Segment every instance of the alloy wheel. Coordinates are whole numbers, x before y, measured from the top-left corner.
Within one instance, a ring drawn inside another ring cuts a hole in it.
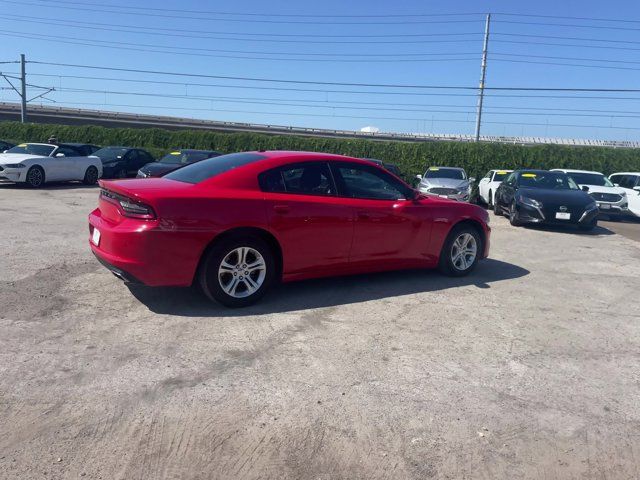
[[[473,265],[477,255],[477,243],[476,238],[471,234],[466,232],[459,235],[453,243],[451,251],[451,260],[454,267],[460,271],[465,271]]]
[[[40,186],[42,184],[43,180],[43,175],[42,171],[38,168],[32,168],[28,173],[28,182],[31,186],[36,187]]]
[[[252,295],[263,285],[266,275],[266,264],[265,260],[258,250],[250,247],[240,247],[232,250],[224,257],[219,266],[218,271],[218,280],[221,288],[228,295],[235,298],[244,298]]]

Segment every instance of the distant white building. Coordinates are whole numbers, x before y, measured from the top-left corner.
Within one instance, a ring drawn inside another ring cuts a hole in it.
[[[360,129],[360,132],[365,133],[379,133],[380,131],[381,130],[377,127],[373,126],[367,126]]]

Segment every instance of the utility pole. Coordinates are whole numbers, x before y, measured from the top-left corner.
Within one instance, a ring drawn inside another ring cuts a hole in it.
[[[21,54],[21,60],[20,58],[21,68],[21,95],[20,93],[21,99],[21,123],[27,123],[27,106],[26,85],[26,81],[25,54]]]
[[[475,141],[478,142],[480,137],[481,122],[483,105],[484,94],[486,74],[487,60],[488,46],[490,30],[491,15],[487,13],[486,21],[482,60],[481,71],[481,75],[479,87],[479,94],[477,108],[477,114],[475,134]]]

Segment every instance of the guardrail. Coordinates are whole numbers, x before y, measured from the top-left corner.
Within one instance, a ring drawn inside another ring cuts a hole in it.
[[[291,135],[356,138],[364,138],[372,140],[389,140],[415,142],[434,141],[446,141],[471,142],[475,140],[473,135],[453,134],[369,132],[312,128],[262,124],[205,120],[110,111],[39,105],[29,105],[29,118],[39,123],[91,124],[106,126],[125,126],[138,128],[201,129],[234,132],[248,132]],[[532,137],[480,136],[480,142],[507,143],[522,145],[551,144],[577,146],[592,146],[622,148],[640,148],[640,142],[632,141],[620,141]],[[20,120],[20,104],[0,102],[0,120]]]

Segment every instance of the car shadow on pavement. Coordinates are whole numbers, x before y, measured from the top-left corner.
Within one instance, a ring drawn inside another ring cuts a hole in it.
[[[129,289],[133,295],[155,313],[183,316],[203,317],[210,316],[236,317],[285,312],[350,304],[414,294],[423,293],[473,285],[479,288],[491,288],[491,283],[519,278],[530,274],[528,270],[512,264],[492,259],[487,259],[480,263],[474,272],[466,277],[458,278],[446,277],[433,270],[413,270],[311,280],[282,284],[277,286],[255,305],[240,309],[230,309],[208,301],[196,288],[154,288],[135,285],[129,285]]]
[[[529,224],[522,227],[527,229],[536,230],[556,233],[571,234],[590,236],[602,236],[615,235],[615,233],[609,229],[599,225],[589,231],[584,231],[575,226],[571,225],[564,226],[562,225],[549,225]]]

